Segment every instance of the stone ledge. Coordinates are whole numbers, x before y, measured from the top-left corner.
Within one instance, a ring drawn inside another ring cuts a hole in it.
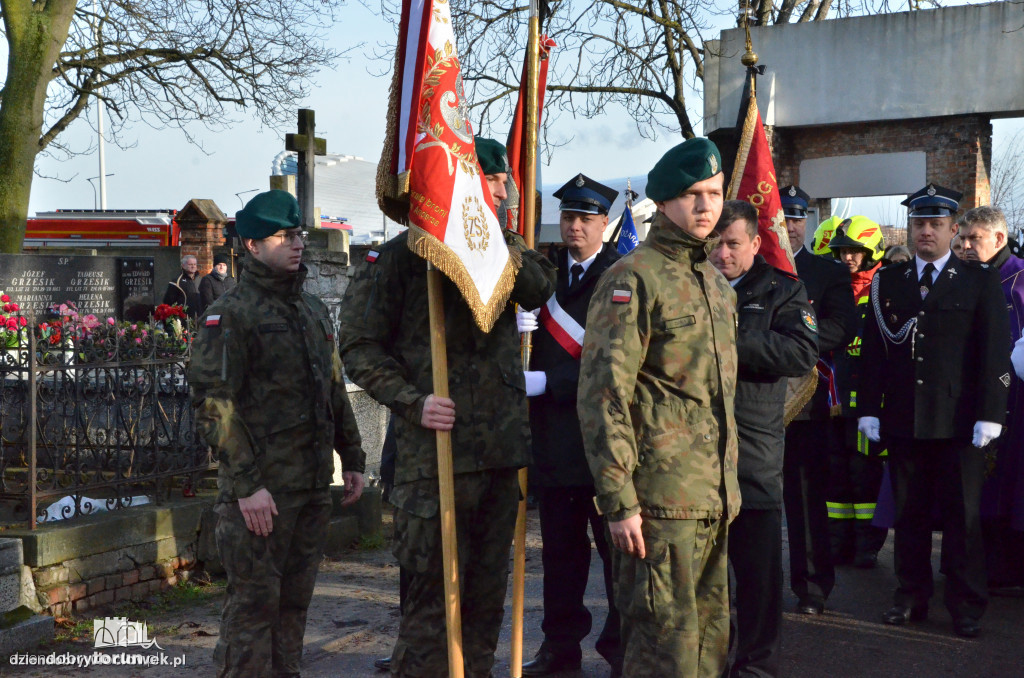
[[[190,498],[175,498],[161,505],[151,504],[76,518],[51,524],[39,525],[36,530],[20,529],[6,531],[3,536],[21,539],[25,564],[35,568],[48,566],[134,546],[170,539],[192,542],[195,538],[202,511],[213,502],[213,494]]]
[[[0,655],[8,656],[14,653],[32,648],[41,643],[53,639],[54,635],[54,618],[46,615],[36,615],[11,627],[0,630]]]

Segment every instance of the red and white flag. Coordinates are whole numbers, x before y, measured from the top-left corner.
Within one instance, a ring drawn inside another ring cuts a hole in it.
[[[477,157],[447,0],[403,0],[398,52],[384,158],[378,172],[378,191],[381,207],[390,216],[407,204],[408,213],[399,215],[410,226],[409,247],[427,260],[454,282],[469,305],[478,326],[488,332],[505,307],[518,269],[509,252]]]
[[[509,191],[507,228],[525,236],[525,219],[520,218],[525,202],[523,190],[527,173],[525,145],[526,139],[526,117],[525,112],[527,77],[527,65],[524,61],[519,94],[506,146],[512,184],[515,188],[516,196]],[[550,51],[557,46],[554,40],[545,35],[540,37],[539,46],[536,128],[541,130],[548,69],[550,59]]]
[[[770,265],[795,274],[795,264],[789,242],[773,161],[754,93],[751,91],[739,146],[728,193],[728,199],[744,200],[752,204],[758,211],[758,229],[762,242],[759,252]]]

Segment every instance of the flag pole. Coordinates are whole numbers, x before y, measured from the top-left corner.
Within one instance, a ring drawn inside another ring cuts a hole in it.
[[[523,224],[523,232],[527,248],[535,249],[536,211],[536,156],[538,132],[538,109],[539,37],[540,9],[538,0],[531,0],[526,55],[526,74],[527,80],[524,119],[523,151],[526,169],[523,179],[523,212],[520,216]],[[525,583],[525,563],[527,470],[524,466],[518,473],[520,496],[514,534],[513,570],[512,625],[510,671],[511,678],[522,678]],[[524,370],[528,370],[532,346],[532,333],[523,333],[522,338],[522,357]]]
[[[463,678],[464,672],[461,621],[458,557],[455,520],[451,431],[436,430],[436,435],[443,567],[449,678]],[[449,398],[449,389],[444,312],[442,290],[443,276],[435,267],[428,263],[427,269],[429,327],[430,331],[433,386],[433,394],[440,398]]]

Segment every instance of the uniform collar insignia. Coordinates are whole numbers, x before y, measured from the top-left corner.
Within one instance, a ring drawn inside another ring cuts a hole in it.
[[[908,267],[905,273],[905,278],[908,278],[909,280],[912,270],[912,269]]]

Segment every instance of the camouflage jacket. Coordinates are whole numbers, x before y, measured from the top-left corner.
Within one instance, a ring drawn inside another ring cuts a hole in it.
[[[611,520],[622,520],[636,514],[667,519],[735,518],[741,504],[736,476],[738,455],[734,407],[737,372],[736,333],[736,293],[706,258],[714,241],[690,237],[659,212],[646,242],[611,266],[599,282],[588,311],[577,404],[586,453],[594,478],[598,509]]]
[[[332,449],[338,451],[345,471],[363,472],[365,461],[360,436],[346,391],[342,368],[328,311],[322,300],[302,291],[307,269],[288,275],[275,274],[265,264],[249,258],[238,283],[208,308],[194,342],[189,377],[199,430],[219,458],[218,501],[225,502],[247,497],[262,487],[274,493],[330,486],[334,472]]]
[[[398,485],[437,476],[435,431],[420,426],[424,398],[433,392],[425,260],[412,253],[404,232],[370,255],[356,272],[343,301],[339,341],[344,365],[350,378],[392,411],[398,449],[393,500],[402,501]],[[455,402],[456,420],[452,433],[454,473],[525,466],[529,459],[530,435],[519,336],[511,302],[487,335],[478,329],[467,305],[454,285],[445,278],[443,293],[444,299],[450,398]],[[526,250],[515,235],[523,260],[510,299],[530,309],[543,305],[554,290],[555,267],[535,251]]]

